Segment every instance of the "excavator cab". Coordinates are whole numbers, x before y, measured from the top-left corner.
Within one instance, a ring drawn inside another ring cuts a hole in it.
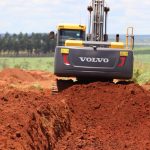
[[[67,39],[68,40],[78,40],[85,41],[85,37],[86,33],[85,34],[86,30],[86,26],[82,25],[68,24],[62,24],[58,26],[57,39],[57,46],[64,46]]]

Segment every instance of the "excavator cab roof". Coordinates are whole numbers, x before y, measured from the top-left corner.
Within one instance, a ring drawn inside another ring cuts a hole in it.
[[[75,24],[61,24],[59,25],[58,25],[57,29],[59,30],[64,29],[77,30],[87,31],[86,30],[86,26],[85,25]]]

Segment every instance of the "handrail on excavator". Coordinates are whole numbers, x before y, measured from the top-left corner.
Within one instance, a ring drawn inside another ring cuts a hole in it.
[[[133,27],[129,27],[127,28],[126,41],[126,49],[132,49],[133,51],[134,47],[134,28]],[[130,46],[129,43],[129,37],[130,39]]]

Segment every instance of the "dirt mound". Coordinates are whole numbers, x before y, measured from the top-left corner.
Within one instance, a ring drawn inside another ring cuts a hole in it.
[[[27,89],[31,87],[33,87],[38,88],[36,87],[42,88],[46,88],[50,89],[53,81],[55,80],[55,76],[51,73],[50,72],[38,71],[29,71],[17,69],[6,69],[0,72],[0,88],[1,86],[9,88],[10,86],[11,88],[14,87],[20,89]]]
[[[54,74],[49,72],[41,71],[26,71],[28,74],[33,75],[31,76],[35,78],[33,79],[40,80],[52,80],[54,78]]]
[[[19,82],[17,81],[24,82],[33,82],[41,80],[49,80],[47,79],[51,78],[55,76],[51,73],[46,72],[42,71],[28,71],[17,69],[6,69],[0,72],[0,77],[2,81],[8,81],[6,82],[10,81],[14,83]]]
[[[139,86],[135,84],[119,84],[98,82],[87,84],[73,84],[69,81],[67,85],[63,86],[61,82],[60,86],[62,87],[63,91],[57,95],[50,95],[51,91],[47,89],[31,88],[24,89],[12,88],[8,88],[7,84],[7,80],[12,77],[18,81],[18,77],[22,81],[19,86],[23,86],[27,79],[27,85],[34,80],[38,81],[48,87],[51,82],[54,78],[54,76],[46,72],[32,71],[26,71],[15,69],[9,69],[1,72],[0,74],[1,82],[5,77],[6,81],[3,86],[0,82],[0,150],[8,150],[12,149],[21,150],[23,149],[28,150],[38,149],[43,150],[55,149],[56,150],[76,150],[80,149],[87,150],[122,150],[126,149],[131,150],[149,150],[150,146],[150,93]],[[14,77],[17,73],[17,77]]]
[[[31,91],[25,92],[23,91],[14,90],[10,91],[5,91],[2,93],[0,93],[0,115],[1,113],[0,120],[0,150],[8,150],[13,149],[20,150],[24,149],[28,150],[33,149],[53,149],[55,144],[58,140],[60,138],[68,131],[70,131],[70,122],[68,112],[68,108],[63,102],[55,100],[50,97],[50,91],[46,90],[42,92],[36,91]]]
[[[136,150],[145,149],[149,149],[150,147],[150,97],[149,93],[139,86],[134,84],[124,85],[116,85],[112,83],[101,83],[99,82],[86,85],[76,85],[62,93],[61,97],[66,100],[72,113],[71,114],[71,132],[64,137],[57,145],[56,148],[57,150],[62,149],[68,150],[72,149],[97,150],[103,149],[104,150],[108,150],[133,149],[138,149]]]
[[[9,81],[13,83],[18,82],[16,81],[25,82],[34,82],[38,80],[46,80],[49,78],[47,77],[52,77],[52,74],[46,72],[38,71],[28,71],[17,69],[6,69],[0,72],[0,76],[1,80],[5,81]]]
[[[145,84],[141,86],[148,91],[150,91],[150,83],[147,83]]]
[[[13,80],[28,81],[35,81],[35,78],[31,75],[25,71],[18,69],[6,69],[1,72],[0,73],[0,78],[4,80],[11,79],[13,82]]]

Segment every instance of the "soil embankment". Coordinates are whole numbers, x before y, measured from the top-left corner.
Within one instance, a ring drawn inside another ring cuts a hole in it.
[[[0,146],[0,150],[7,150],[11,149],[20,150],[24,149],[29,150],[39,149],[41,150],[45,149],[50,150],[54,149],[57,150],[76,150],[80,149],[87,150],[121,150],[125,149],[130,150],[150,150],[150,93],[138,85],[132,83],[127,85],[123,84],[106,83],[98,82],[87,84],[80,84],[72,85],[57,95],[51,95],[50,86],[55,78],[52,74],[46,72],[32,71],[25,71],[17,69],[6,69],[0,73]]]

